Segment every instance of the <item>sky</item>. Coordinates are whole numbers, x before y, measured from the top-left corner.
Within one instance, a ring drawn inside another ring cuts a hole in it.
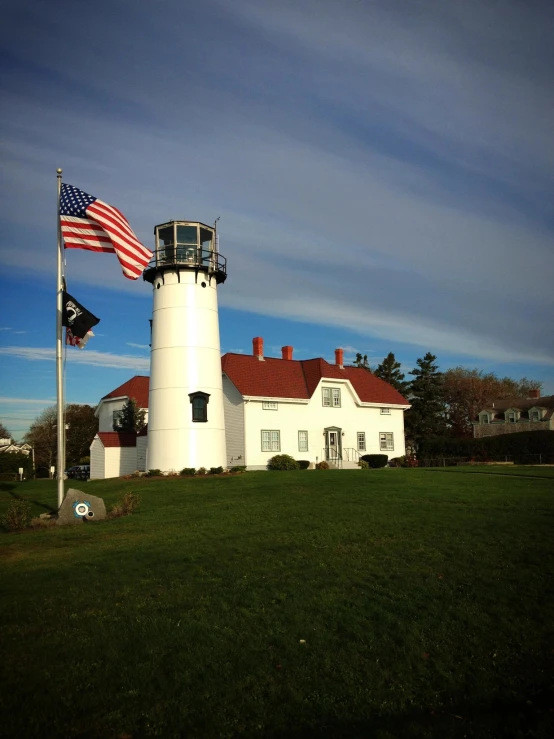
[[[546,0],[278,0],[98,0],[93,4],[77,0],[4,0],[0,52],[1,147],[0,190],[0,420],[19,440],[40,412],[55,403],[56,167],[63,168],[63,180],[121,209],[144,244],[153,249],[153,226],[171,220],[218,221],[221,253],[228,259],[228,280],[218,288],[222,352],[252,352],[252,337],[263,336],[267,356],[279,356],[282,345],[294,345],[296,359],[321,356],[333,362],[335,347],[344,347],[347,362],[360,351],[374,367],[392,350],[407,374],[428,350],[436,355],[440,370],[459,365],[543,382],[543,394],[554,394],[554,204],[554,44],[554,6]],[[149,374],[150,284],[124,278],[115,256],[68,249],[65,268],[69,293],[102,320],[85,349],[67,348],[65,373],[67,402],[92,404],[135,374]]]

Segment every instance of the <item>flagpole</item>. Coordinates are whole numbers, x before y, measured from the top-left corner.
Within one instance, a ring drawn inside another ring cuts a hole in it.
[[[56,467],[57,477],[58,509],[61,507],[64,497],[65,453],[64,393],[63,380],[63,336],[62,319],[63,297],[63,254],[60,217],[60,206],[62,169],[57,168],[57,238],[58,242],[57,255],[57,284],[56,307],[56,372],[57,394],[57,463]]]

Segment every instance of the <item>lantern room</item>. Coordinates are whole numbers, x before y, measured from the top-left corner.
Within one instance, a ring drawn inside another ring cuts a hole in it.
[[[197,273],[201,271],[206,272],[209,277],[213,276],[217,284],[224,282],[226,278],[226,259],[218,253],[217,235],[215,229],[200,222],[180,221],[173,221],[156,226],[154,230],[155,238],[155,250],[153,259],[142,275],[145,280],[152,283],[157,273],[173,270],[191,269]]]

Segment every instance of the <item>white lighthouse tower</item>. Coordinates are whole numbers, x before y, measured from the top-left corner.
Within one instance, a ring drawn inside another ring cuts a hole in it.
[[[226,280],[226,260],[218,254],[215,229],[199,222],[173,221],[155,227],[156,249],[153,263],[142,275],[153,287],[153,306],[151,340],[151,364],[149,398],[147,467],[165,472],[172,470],[179,471],[185,467],[208,468],[226,465],[226,451],[217,293],[217,285]]]

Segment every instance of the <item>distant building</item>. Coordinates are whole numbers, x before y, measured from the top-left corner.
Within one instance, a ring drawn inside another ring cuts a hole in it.
[[[31,454],[32,449],[31,445],[26,443],[20,444],[12,443],[10,439],[0,439],[0,453],[21,453],[27,455]]]
[[[554,430],[554,396],[547,396],[540,398],[540,390],[532,390],[527,398],[512,398],[495,400],[479,411],[478,415],[473,422],[474,438],[480,438],[509,433],[515,433],[525,431]]]

